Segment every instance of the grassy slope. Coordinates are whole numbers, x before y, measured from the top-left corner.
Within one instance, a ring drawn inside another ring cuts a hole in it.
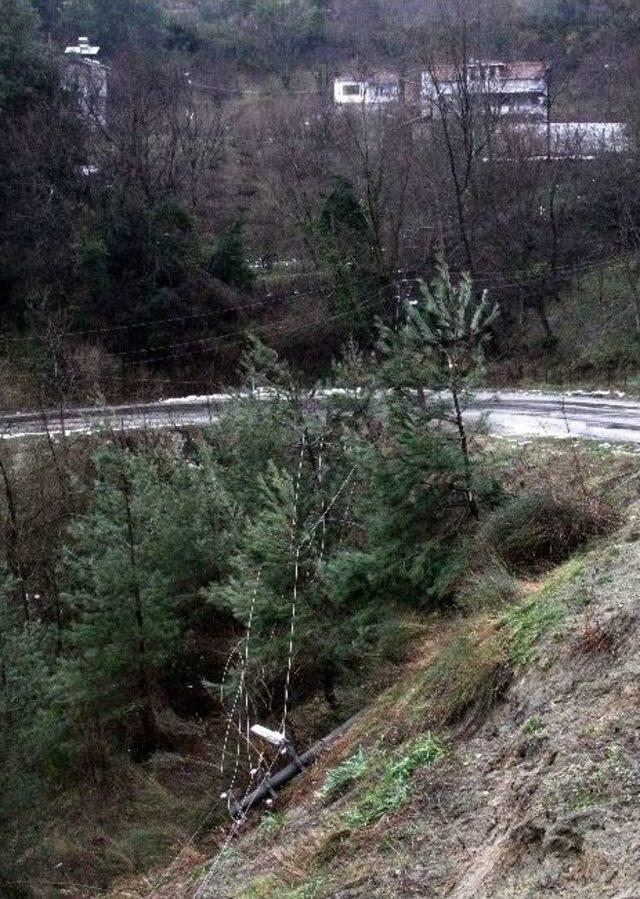
[[[637,641],[640,546],[635,526],[626,525],[623,531],[585,556],[575,557],[538,585],[528,585],[526,598],[509,609],[456,622],[441,622],[423,644],[397,684],[372,703],[341,742],[310,772],[288,789],[276,813],[259,812],[243,834],[215,857],[216,867],[207,895],[221,899],[435,896],[620,896],[640,881],[640,746],[638,736],[640,650]],[[191,896],[212,860],[184,858],[154,896]],[[113,895],[143,896],[149,888],[129,886]]]

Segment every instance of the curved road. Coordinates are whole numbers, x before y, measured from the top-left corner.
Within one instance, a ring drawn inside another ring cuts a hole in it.
[[[618,395],[569,393],[565,394],[484,390],[477,393],[472,407],[467,413],[470,419],[485,415],[490,431],[496,435],[522,438],[543,437],[592,439],[602,442],[640,444],[640,401]],[[59,411],[0,414],[0,438],[16,439],[50,435],[86,433],[104,428],[119,430],[168,429],[209,424],[216,419],[220,410],[233,398],[228,393],[204,397],[175,398],[152,403],[104,407],[69,408],[62,416]]]

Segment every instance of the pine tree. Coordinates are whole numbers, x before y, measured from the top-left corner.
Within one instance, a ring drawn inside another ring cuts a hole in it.
[[[214,277],[226,283],[241,289],[247,289],[251,287],[255,279],[255,274],[248,264],[244,236],[244,229],[241,222],[237,222],[221,234],[210,260],[209,265],[209,273]]]
[[[39,788],[39,765],[44,747],[39,725],[39,719],[44,705],[50,670],[51,640],[46,628],[38,621],[26,621],[21,609],[16,606],[12,596],[15,592],[12,577],[3,573],[0,594],[0,794],[3,798],[0,808],[0,824],[4,815],[9,816],[30,803]]]
[[[65,721],[71,745],[82,738],[88,722],[98,722],[114,736],[124,739],[140,754],[146,754],[159,743],[155,712],[158,678],[178,652],[186,608],[196,600],[200,589],[225,568],[226,536],[234,515],[212,465],[193,466],[149,454],[135,455],[125,450],[108,448],[98,454],[94,505],[89,515],[74,522],[61,573],[71,623],[66,640],[66,655],[60,665],[54,684],[54,701]]]
[[[371,237],[368,224],[352,185],[345,177],[334,178],[334,186],[326,197],[317,223],[316,230],[321,258],[329,270],[333,283],[333,305],[343,321],[349,333],[358,337],[369,337],[372,332],[376,310],[382,305],[378,300],[381,286],[377,277],[371,246]]]
[[[383,332],[381,346],[387,358],[387,372],[419,371],[423,376],[428,371],[435,387],[446,387],[451,398],[460,451],[464,467],[465,489],[469,511],[475,518],[479,514],[474,494],[472,470],[467,432],[463,416],[463,400],[465,393],[477,383],[481,370],[483,346],[491,335],[491,328],[499,313],[498,303],[490,301],[488,292],[484,291],[479,301],[474,301],[472,281],[468,275],[463,276],[458,286],[453,285],[447,265],[442,263],[437,277],[431,285],[423,281],[420,286],[422,300],[409,308],[406,324],[397,336],[387,329]],[[418,380],[419,392],[423,385]]]
[[[250,632],[248,639],[249,669],[245,672],[246,686],[275,713],[283,708],[290,674],[291,699],[297,699],[321,689],[331,710],[338,707],[337,688],[342,680],[357,667],[362,668],[371,652],[379,648],[382,637],[392,634],[393,626],[387,610],[381,609],[372,596],[360,596],[357,600],[341,586],[339,573],[332,569],[330,562],[346,533],[339,512],[347,500],[347,494],[332,509],[332,519],[324,522],[317,512],[322,503],[312,476],[303,467],[301,479],[270,464],[267,475],[260,480],[260,494],[240,537],[237,551],[232,560],[233,575],[226,586],[210,591],[212,603],[226,606]]]
[[[249,683],[266,688],[266,703],[275,710],[282,706],[293,618],[294,636],[292,663],[296,696],[319,688],[332,708],[337,704],[336,686],[378,644],[388,619],[370,596],[361,596],[356,603],[329,566],[339,548],[350,539],[349,510],[357,478],[347,436],[353,420],[351,404],[332,403],[325,419],[319,415],[312,391],[299,387],[287,366],[266,346],[254,340],[241,365],[251,390],[244,392],[214,430],[214,438],[225,460],[224,483],[240,505],[245,520],[231,562],[232,576],[223,587],[214,584],[208,596],[215,607],[228,609],[242,626],[251,626]],[[263,402],[264,391],[269,391],[269,402]],[[353,349],[347,367],[353,363]]]

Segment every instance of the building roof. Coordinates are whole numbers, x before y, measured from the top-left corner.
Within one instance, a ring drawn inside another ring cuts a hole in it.
[[[542,61],[525,61],[507,62],[499,60],[471,60],[466,63],[467,67],[480,65],[484,68],[499,66],[505,68],[500,80],[534,80],[542,79],[546,74],[548,67],[547,63]],[[460,77],[462,66],[447,64],[434,66],[432,71],[425,72],[427,76],[433,75],[436,79],[444,81],[455,81]]]
[[[67,46],[65,50],[65,55],[69,55],[95,57],[99,54],[100,47],[91,45],[87,37],[79,37],[77,45]]]
[[[335,80],[337,82],[372,83],[395,81],[400,81],[400,76],[396,73],[385,71],[372,72],[356,74],[352,73],[347,73],[339,75]]]

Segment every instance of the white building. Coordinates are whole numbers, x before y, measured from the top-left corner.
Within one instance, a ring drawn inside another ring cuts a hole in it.
[[[546,136],[549,146],[549,150],[552,157],[571,157],[584,159],[593,158],[604,153],[617,153],[630,149],[630,141],[627,126],[623,123],[577,122],[557,122],[547,125],[537,126],[539,135],[542,139]]]
[[[357,76],[343,76],[334,80],[334,102],[339,105],[353,105],[357,104],[372,105],[378,105],[396,102],[402,99],[403,91],[402,81],[399,76],[389,73],[381,73],[369,77]]]
[[[104,125],[106,117],[107,87],[107,71],[105,67],[98,59],[100,47],[91,45],[87,37],[79,37],[77,45],[69,46],[65,48],[65,61],[66,65],[65,82],[69,89],[77,91],[79,99],[81,113],[96,125]]]
[[[518,122],[506,120],[495,134],[492,157],[484,157],[483,161],[489,162],[497,160],[517,162],[527,160],[552,160],[585,161],[593,160],[604,154],[624,153],[630,150],[632,145],[628,127],[623,123],[581,122],[540,122],[536,121]]]
[[[527,62],[475,61],[460,66],[446,65],[435,66],[432,70],[423,72],[421,78],[421,94],[424,111],[429,117],[446,112],[448,106],[455,110],[460,99],[469,100],[477,107],[499,117],[504,116],[545,119],[548,113],[549,91],[547,64],[540,62]]]

